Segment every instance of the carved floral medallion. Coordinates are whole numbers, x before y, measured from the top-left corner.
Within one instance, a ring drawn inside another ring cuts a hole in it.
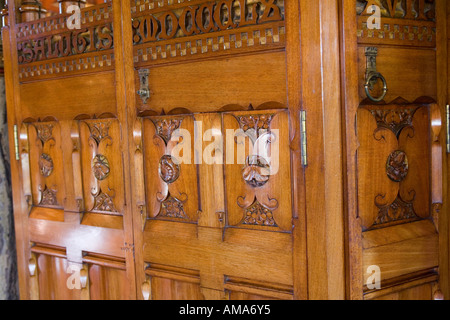
[[[386,171],[387,175],[392,181],[396,182],[400,182],[404,180],[408,174],[409,169],[408,160],[406,153],[402,151],[399,150],[392,152],[389,156],[387,160],[386,167]]]
[[[258,156],[254,156],[250,157],[247,157],[245,166],[242,172],[243,178],[246,183],[254,188],[262,187],[269,181],[270,173],[270,167],[266,160],[262,157]]]
[[[92,161],[92,170],[94,175],[96,179],[101,181],[106,179],[109,176],[110,172],[110,167],[108,159],[103,155],[99,154],[97,155],[96,155]]]
[[[175,163],[173,158],[169,155],[165,155],[160,159],[159,168],[159,173],[162,180],[168,184],[170,184],[174,182],[179,178],[180,172],[180,168],[179,164]]]
[[[44,153],[44,154],[41,155],[39,161],[39,168],[40,172],[44,177],[48,177],[52,174],[54,167],[53,161],[50,155]]]

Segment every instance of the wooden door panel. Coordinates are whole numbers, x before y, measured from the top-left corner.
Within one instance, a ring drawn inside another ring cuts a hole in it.
[[[358,112],[358,132],[361,144],[358,152],[359,192],[360,214],[365,230],[394,224],[398,221],[402,222],[429,217],[431,212],[430,193],[430,169],[431,158],[430,133],[431,123],[429,114],[430,108],[426,106],[414,105],[393,105],[384,106],[362,107]]]
[[[44,122],[40,123],[34,123],[28,126],[29,132],[29,161],[31,178],[32,198],[33,206],[56,208],[61,209],[64,205],[65,194],[64,189],[63,169],[62,164],[61,133],[60,125],[56,122]]]
[[[262,110],[254,112],[225,113],[223,117],[224,130],[231,130],[237,133],[234,139],[227,139],[225,159],[227,160],[225,167],[226,177],[225,182],[226,186],[228,217],[228,224],[232,226],[247,227],[275,231],[289,231],[292,227],[291,198],[290,187],[288,183],[285,189],[280,187],[290,180],[290,158],[285,155],[289,155],[289,118],[287,113],[283,111]],[[233,146],[227,146],[231,142]]]
[[[126,273],[125,263],[121,266],[114,266],[114,267],[95,264],[89,264],[89,282],[90,300],[128,300],[130,296],[129,289],[127,283],[128,281]]]
[[[84,192],[83,205],[83,211],[107,215],[123,215],[124,198],[123,181],[123,171],[122,160],[120,156],[120,127],[117,119],[103,119],[99,120],[83,120],[79,122],[80,136],[80,147],[83,188]]]
[[[194,117],[189,116],[173,116],[145,118],[143,122],[143,140],[145,163],[145,172],[146,190],[148,202],[148,218],[155,219],[164,219],[197,223],[199,207],[197,182],[198,178],[197,168],[193,161],[193,151],[191,141],[194,131]],[[172,135],[176,132],[179,138]],[[181,144],[174,140],[181,140]],[[182,129],[184,133],[177,132]]]
[[[358,150],[358,185],[359,213],[363,229],[362,238],[363,242],[362,263],[363,273],[377,265],[381,273],[379,277],[383,289],[387,286],[395,287],[405,282],[405,276],[411,282],[417,280],[416,273],[421,272],[430,276],[436,273],[439,262],[439,237],[434,219],[434,205],[431,198],[432,165],[439,165],[438,160],[431,155],[431,130],[432,126],[431,113],[435,108],[435,103],[411,103],[398,99],[389,104],[368,105],[362,104],[358,110],[357,125],[360,146]],[[369,297],[373,294],[368,292]]]

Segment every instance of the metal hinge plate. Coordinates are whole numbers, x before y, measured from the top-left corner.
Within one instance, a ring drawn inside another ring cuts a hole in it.
[[[18,133],[18,129],[17,125],[14,125],[14,142],[15,158],[18,162],[20,160],[19,145]]]
[[[447,153],[450,153],[450,105],[447,105],[446,108],[446,118],[447,138]]]
[[[308,166],[308,158],[307,139],[306,120],[306,111],[301,111],[300,114],[301,123],[300,127],[301,133],[301,152],[302,166],[304,166],[304,167]]]

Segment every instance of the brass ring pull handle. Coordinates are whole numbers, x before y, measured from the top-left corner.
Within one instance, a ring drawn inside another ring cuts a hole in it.
[[[382,101],[385,97],[388,91],[387,84],[386,80],[382,74],[378,72],[372,72],[368,76],[364,86],[366,94],[369,99],[374,102],[378,102]],[[383,92],[381,96],[376,98],[371,95],[369,91],[372,87],[371,82],[377,79],[381,79],[383,83]]]

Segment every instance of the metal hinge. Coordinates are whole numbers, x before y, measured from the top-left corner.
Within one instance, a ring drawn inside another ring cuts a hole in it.
[[[447,136],[447,153],[450,153],[450,105],[447,105],[446,108],[446,118]]]
[[[306,167],[307,165],[308,167],[308,157],[307,150],[308,152],[307,145],[307,139],[306,120],[306,111],[301,111],[300,113],[301,125],[300,130],[301,128],[301,158],[302,166]]]
[[[19,146],[18,133],[18,129],[17,125],[14,125],[14,143],[15,157],[17,161],[20,160]]]

